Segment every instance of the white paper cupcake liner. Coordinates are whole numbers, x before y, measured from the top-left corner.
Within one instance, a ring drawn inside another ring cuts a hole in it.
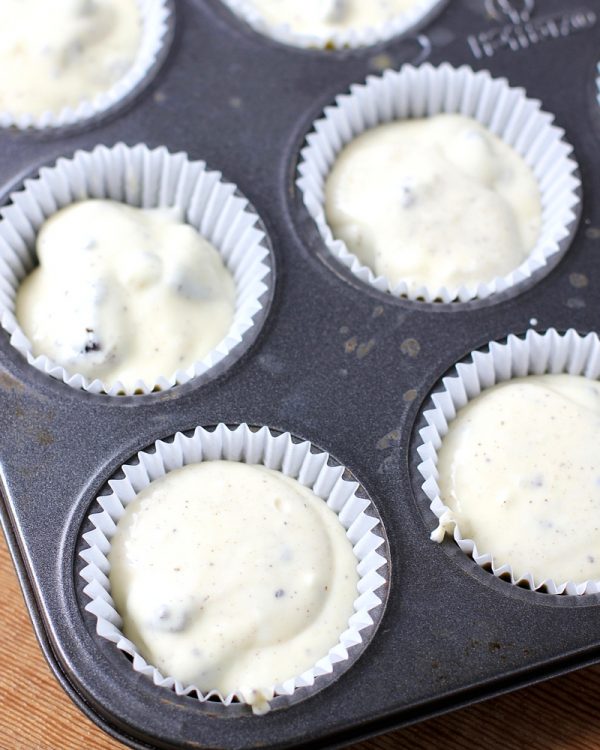
[[[298,184],[306,207],[313,218],[329,251],[360,280],[382,291],[412,299],[448,302],[485,298],[522,282],[566,250],[576,228],[580,206],[580,181],[577,175],[577,163],[569,156],[573,148],[563,140],[564,131],[552,124],[554,116],[541,111],[540,101],[527,98],[523,89],[510,87],[506,79],[495,79],[486,71],[475,72],[466,65],[456,69],[446,63],[438,67],[427,64],[417,67],[406,65],[399,71],[388,70],[381,76],[370,76],[364,84],[351,86],[350,93],[337,96],[335,105],[325,108],[324,117],[316,122],[301,153]],[[539,238],[534,248],[520,266],[508,274],[478,285],[465,285],[458,288],[415,288],[404,282],[394,284],[383,276],[377,276],[353,254],[342,240],[334,238],[324,212],[325,182],[338,154],[347,143],[369,128],[398,119],[432,116],[440,113],[458,113],[475,119],[519,153],[532,170],[540,189],[542,209],[542,224]]]
[[[271,262],[265,234],[257,225],[259,217],[233,185],[222,181],[220,172],[208,171],[203,161],[189,161],[185,153],[170,154],[164,146],[151,150],[142,143],[133,147],[118,144],[111,148],[101,145],[89,152],[77,151],[72,159],[60,158],[54,166],[41,168],[38,177],[25,181],[23,189],[10,194],[11,203],[0,210],[0,324],[10,335],[10,342],[34,367],[74,388],[96,393],[115,395],[163,391],[207,372],[248,339],[265,304],[266,294],[272,284]],[[36,264],[35,244],[37,232],[45,220],[65,205],[89,198],[110,199],[145,208],[176,207],[181,208],[184,219],[217,248],[234,279],[236,290],[236,301],[233,323],[225,338],[201,360],[189,363],[174,373],[158,373],[155,381],[147,382],[141,379],[128,387],[119,381],[108,383],[71,372],[44,355],[33,356],[31,344],[15,318],[15,299],[20,283]]]
[[[285,44],[302,48],[336,49],[357,48],[378,44],[411,31],[427,22],[446,4],[448,0],[420,0],[411,8],[399,14],[389,21],[372,27],[358,27],[341,30],[335,30],[326,35],[313,35],[296,32],[287,24],[270,24],[249,0],[222,0],[233,12],[256,31]]]
[[[456,374],[443,378],[442,389],[432,395],[433,408],[423,412],[428,426],[420,430],[420,442],[417,449],[421,460],[418,469],[423,479],[422,489],[431,502],[430,507],[440,523],[430,538],[441,543],[446,533],[451,534],[461,550],[472,557],[479,566],[490,568],[495,576],[509,578],[511,583],[537,590],[543,588],[550,594],[591,594],[600,592],[600,580],[573,581],[537,580],[529,571],[517,578],[509,563],[499,564],[490,553],[478,549],[474,540],[462,536],[453,512],[442,500],[438,483],[437,454],[450,423],[456,416],[457,411],[482,391],[500,382],[523,376],[550,373],[566,373],[600,379],[600,340],[594,332],[581,337],[573,328],[561,335],[553,328],[542,334],[530,329],[523,338],[510,335],[505,343],[491,342],[487,351],[472,352],[470,362],[456,364]]]
[[[67,127],[88,121],[116,107],[134,95],[143,85],[149,82],[167,53],[171,36],[170,32],[174,22],[172,0],[137,0],[142,18],[142,33],[140,45],[132,66],[110,88],[90,99],[84,99],[74,107],[67,106],[56,112],[47,111],[38,116],[29,114],[14,115],[8,111],[0,111],[0,127],[14,127],[24,130],[31,128],[38,129]]]
[[[95,529],[83,535],[87,547],[80,554],[87,564],[80,574],[88,582],[83,592],[92,600],[85,608],[97,618],[97,632],[133,658],[133,669],[151,678],[155,685],[174,690],[179,695],[196,696],[202,703],[215,696],[227,706],[235,700],[251,703],[257,713],[269,709],[263,702],[255,703],[255,697],[239,691],[225,695],[215,690],[205,694],[194,685],[185,685],[148,664],[121,631],[122,622],[110,594],[108,555],[116,526],[126,507],[150,482],[183,465],[222,459],[264,465],[296,479],[321,497],[338,516],[356,555],[359,579],[353,613],[337,644],[310,669],[282,683],[261,688],[259,696],[267,702],[278,695],[291,696],[297,688],[318,685],[319,676],[332,674],[335,665],[349,660],[352,651],[364,641],[361,632],[374,624],[372,613],[382,602],[382,588],[386,582],[379,571],[387,561],[378,551],[384,543],[378,519],[368,514],[372,507],[371,501],[357,496],[358,484],[343,478],[344,467],[328,465],[329,453],[315,452],[310,442],[295,442],[289,432],[274,436],[265,426],[254,432],[245,423],[233,429],[220,423],[213,432],[198,427],[190,437],[178,432],[172,442],[156,441],[154,453],[142,451],[136,455],[139,463],[123,465],[124,479],[109,480],[111,494],[97,498],[102,511],[88,516]]]

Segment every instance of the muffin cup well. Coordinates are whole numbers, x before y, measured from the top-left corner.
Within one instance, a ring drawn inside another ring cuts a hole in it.
[[[0,111],[0,127],[15,127],[22,130],[57,128],[73,126],[89,121],[115,108],[132,96],[144,85],[149,82],[166,55],[172,35],[171,31],[174,24],[174,10],[172,0],[137,0],[142,18],[142,32],[140,45],[133,63],[123,75],[107,90],[99,93],[91,99],[84,99],[75,106],[67,106],[58,111],[47,111],[39,115],[25,114],[15,115],[7,111]]]
[[[245,423],[233,429],[220,423],[213,432],[197,427],[191,437],[177,432],[172,442],[156,441],[155,452],[140,451],[137,455],[138,463],[128,463],[121,468],[126,478],[109,480],[111,494],[97,498],[104,511],[88,516],[95,529],[83,535],[87,547],[80,554],[87,564],[80,574],[88,582],[84,592],[91,600],[85,608],[97,618],[97,632],[133,658],[133,669],[150,677],[155,685],[172,689],[179,695],[193,695],[203,702],[215,696],[228,706],[236,699],[251,704],[256,714],[269,710],[268,702],[278,695],[292,695],[297,688],[318,685],[318,676],[331,674],[339,663],[347,662],[352,655],[348,653],[364,641],[360,632],[372,625],[376,610],[382,603],[385,579],[379,572],[387,560],[378,550],[385,544],[377,519],[368,513],[372,505],[370,501],[357,495],[358,483],[343,478],[344,467],[329,465],[329,454],[316,451],[308,441],[296,442],[288,432],[275,436],[265,426],[254,432]],[[221,459],[264,465],[296,479],[324,500],[337,515],[353,545],[359,576],[354,611],[338,643],[311,668],[302,674],[249,695],[239,691],[225,696],[214,690],[204,695],[195,685],[184,685],[148,664],[120,629],[122,622],[110,594],[108,553],[116,526],[126,507],[150,482],[183,465]]]
[[[399,14],[389,21],[372,27],[354,28],[333,31],[325,36],[313,35],[295,32],[288,24],[270,24],[248,0],[221,0],[234,13],[259,33],[288,45],[308,49],[312,48],[323,49],[354,49],[382,43],[394,37],[402,35],[423,25],[428,21],[446,4],[448,0],[418,0],[415,6]]]
[[[25,181],[23,189],[11,194],[11,203],[0,210],[0,324],[10,335],[11,344],[37,369],[77,389],[112,395],[143,393],[166,390],[205,373],[248,340],[264,307],[273,278],[270,255],[265,234],[257,225],[259,217],[233,185],[222,181],[221,173],[208,170],[204,162],[190,161],[185,153],[170,154],[164,146],[151,150],[141,143],[133,147],[118,144],[110,148],[100,145],[89,152],[77,151],[71,159],[60,158],[53,167],[43,167],[36,178]],[[236,288],[236,301],[233,323],[225,338],[201,360],[189,363],[174,373],[158,373],[153,382],[137,381],[128,388],[120,382],[105,383],[98,379],[90,380],[81,374],[70,372],[44,355],[33,356],[29,342],[15,316],[15,299],[20,283],[36,264],[35,245],[37,232],[46,219],[64,206],[87,198],[109,199],[144,208],[175,207],[181,208],[184,219],[216,247],[233,277]]]
[[[565,373],[600,379],[600,340],[594,332],[581,337],[573,328],[561,335],[553,328],[542,334],[530,329],[523,338],[510,335],[505,343],[491,342],[487,351],[477,351],[470,354],[471,362],[456,364],[456,373],[442,379],[442,390],[434,392],[431,398],[433,407],[423,413],[428,426],[419,431],[420,439],[417,451],[422,461],[417,468],[423,478],[422,490],[430,501],[430,508],[439,521],[439,526],[430,534],[433,541],[441,542],[446,533],[451,534],[461,550],[472,557],[479,566],[490,567],[496,577],[510,577],[511,583],[535,590],[543,588],[550,594],[591,594],[600,592],[600,580],[572,581],[536,580],[529,571],[517,578],[509,563],[499,564],[490,553],[478,549],[474,540],[463,537],[452,510],[446,506],[440,496],[437,465],[439,448],[458,410],[484,390],[500,382],[528,375]]]
[[[580,181],[577,175],[577,164],[569,155],[573,148],[563,140],[564,131],[553,125],[553,116],[540,110],[540,102],[527,98],[523,89],[510,87],[506,79],[495,79],[486,71],[475,72],[466,65],[456,69],[445,63],[438,67],[427,64],[417,67],[406,65],[399,71],[388,70],[381,76],[370,76],[364,84],[351,86],[350,93],[338,96],[335,105],[325,108],[324,117],[316,121],[301,154],[297,184],[307,207],[329,251],[359,279],[381,291],[400,297],[447,302],[485,298],[508,289],[530,277],[568,247],[576,228],[580,207]],[[528,257],[509,274],[478,285],[466,285],[456,288],[412,288],[405,282],[394,284],[383,276],[378,276],[349,251],[345,243],[333,236],[325,215],[325,182],[338,154],[346,144],[368,129],[394,120],[432,116],[441,113],[458,113],[475,119],[515,150],[532,170],[539,186],[542,206],[542,223],[538,241]]]

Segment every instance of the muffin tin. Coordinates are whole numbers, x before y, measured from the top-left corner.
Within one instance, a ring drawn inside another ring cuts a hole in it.
[[[204,160],[240,188],[262,218],[273,249],[275,285],[263,326],[248,350],[215,372],[162,393],[117,398],[75,390],[31,367],[2,334],[0,338],[0,409],[5,419],[0,436],[3,525],[41,645],[56,675],[76,703],[105,730],[133,748],[237,747],[333,747],[416,721],[600,660],[599,595],[561,596],[521,589],[481,568],[450,539],[437,546],[428,539],[437,521],[421,488],[417,437],[430,396],[441,378],[472,351],[528,329],[588,332],[600,328],[594,301],[600,264],[600,175],[597,168],[600,130],[596,83],[599,34],[597,3],[585,0],[574,10],[567,0],[537,3],[453,0],[418,33],[361,51],[327,52],[290,48],[254,33],[217,0],[180,0],[176,5],[174,35],[170,53],[151,85],[122,109],[83,131],[0,132],[2,201],[42,166],[98,143],[161,146]],[[96,619],[85,608],[81,534],[91,529],[87,518],[116,469],[160,438],[219,423],[264,426],[291,434],[328,452],[357,479],[379,513],[389,546],[387,602],[365,650],[346,672],[330,675],[316,695],[309,687],[289,706],[277,704],[267,716],[253,717],[245,707],[198,701],[153,685],[112,644],[96,635]],[[465,303],[436,304],[395,298],[364,284],[330,255],[296,188],[298,158],[307,133],[336,95],[381,69],[426,61],[485,69],[541,100],[573,145],[582,180],[581,221],[570,247],[557,265],[500,294]]]

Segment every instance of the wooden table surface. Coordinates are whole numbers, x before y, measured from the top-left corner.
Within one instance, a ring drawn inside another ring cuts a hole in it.
[[[465,750],[471,747],[493,750],[600,750],[600,665],[408,728],[355,746],[352,750]],[[74,706],[53,677],[38,647],[4,540],[0,531],[0,750],[115,750],[124,747],[99,730]]]

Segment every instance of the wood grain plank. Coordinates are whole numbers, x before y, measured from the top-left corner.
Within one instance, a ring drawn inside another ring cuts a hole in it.
[[[600,665],[470,708],[356,745],[352,750],[466,750],[472,746],[495,750],[600,750]],[[38,647],[4,540],[0,533],[0,750],[117,750],[123,746],[107,736],[78,711],[53,677]]]

